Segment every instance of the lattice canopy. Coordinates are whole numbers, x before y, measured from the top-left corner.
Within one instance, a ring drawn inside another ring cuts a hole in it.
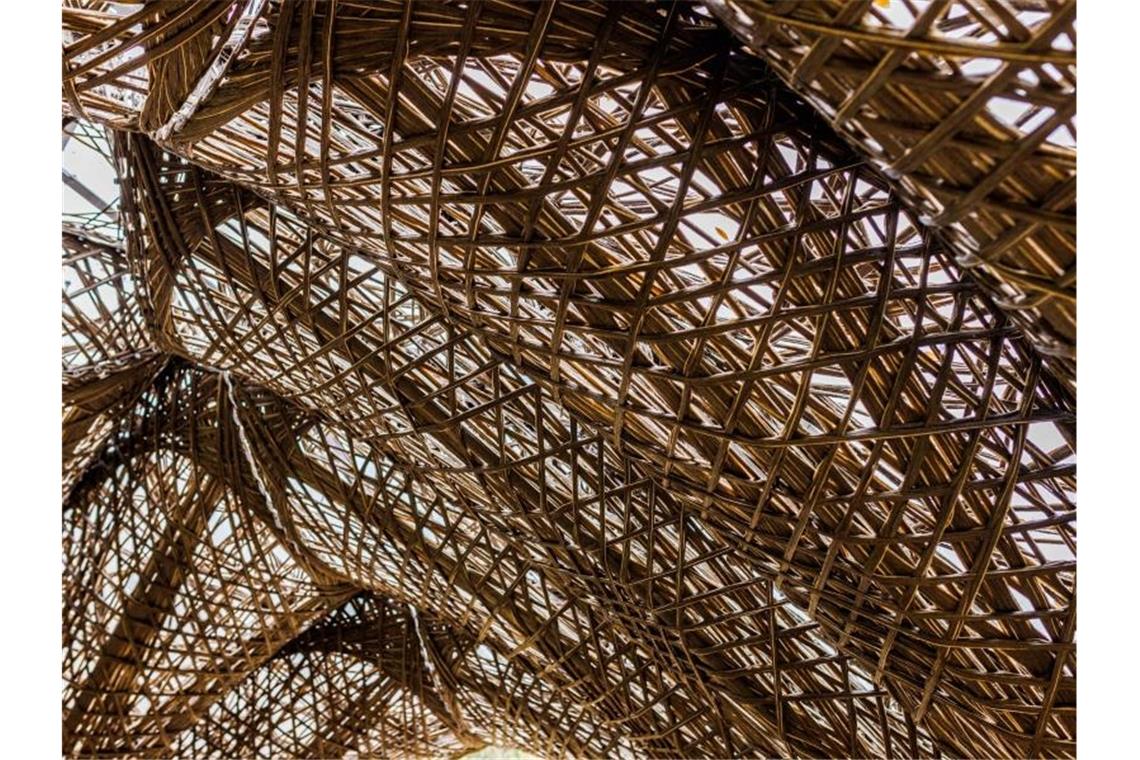
[[[65,754],[173,757],[452,756],[509,746],[547,757],[1075,757],[1075,413],[1073,147],[1054,135],[1074,119],[1073,10],[1016,1],[891,3],[915,25],[904,34],[864,29],[871,3],[708,3],[207,0],[145,4],[65,3],[63,99],[67,199],[63,230],[63,733]],[[1034,70],[1061,78],[1024,95],[1051,113],[986,137],[975,134],[977,109]],[[1000,64],[983,85],[957,61],[989,55]],[[897,102],[927,79],[941,112],[912,97],[913,117]],[[1016,42],[993,42],[983,26],[997,24]]]
[[[1063,383],[1076,383],[1076,0],[877,0],[814,0],[807,2],[760,0],[708,0],[709,9],[888,176],[897,179],[899,191],[914,205],[926,227],[940,230],[961,267],[968,270],[1022,329]]]

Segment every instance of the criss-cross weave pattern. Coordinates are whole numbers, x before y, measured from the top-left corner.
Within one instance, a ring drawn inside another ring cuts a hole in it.
[[[372,266],[345,295],[351,306],[367,306],[376,319],[357,328],[360,337],[343,356],[328,340],[329,325],[302,304],[324,288],[318,272],[341,272],[356,255],[316,240],[319,258],[284,260],[275,279],[263,259],[274,244],[294,250],[305,242],[297,222],[280,215],[273,224],[250,213],[240,245],[217,243],[221,257],[211,266],[202,226],[186,246],[198,252],[169,290],[174,337],[155,341],[177,352],[175,388],[202,388],[193,396],[168,401],[190,419],[152,423],[154,428],[185,442],[171,444],[218,471],[235,466],[227,481],[313,578],[409,596],[428,613],[474,626],[488,647],[537,658],[542,665],[499,680],[501,693],[481,692],[507,715],[562,715],[575,706],[592,705],[586,718],[570,711],[559,731],[539,724],[509,741],[555,754],[604,756],[638,737],[637,754],[903,754],[924,752],[912,725],[858,667],[819,636],[817,627],[746,560],[723,550],[697,518],[685,517],[676,501],[596,433],[581,429],[533,385],[480,350],[478,342],[454,340],[441,320]],[[289,356],[284,362],[259,349],[222,371],[211,369],[210,343],[246,345],[283,302],[299,304],[292,326],[272,342]],[[151,218],[176,220],[172,228],[189,229],[211,203],[187,202],[182,219],[168,199],[194,197],[193,172],[180,161],[154,172],[158,189]],[[318,419],[295,405],[292,423],[280,397],[254,390],[256,416],[238,412],[247,392],[236,377],[245,377],[325,411]],[[158,150],[124,137],[131,176],[162,160]],[[142,281],[155,283],[163,261],[130,247]],[[683,587],[674,573],[648,573],[645,560],[674,564],[687,553]],[[300,755],[322,735],[323,726],[298,744],[276,749]],[[349,362],[381,352],[386,362],[365,362],[351,380]],[[623,730],[595,736],[587,726],[615,720]],[[607,664],[628,674],[616,683],[596,676]],[[122,455],[134,447],[112,435],[106,447]],[[707,713],[708,699],[725,704],[726,717]],[[354,396],[381,406],[352,409]],[[224,182],[197,190],[217,197]],[[452,399],[431,390],[458,385]],[[701,694],[700,703],[685,697],[685,685]],[[171,610],[168,625],[182,625],[178,610]],[[120,729],[128,735],[140,730],[130,721]],[[253,294],[257,275],[266,301]],[[481,723],[493,729],[504,716]],[[139,697],[151,700],[146,681]],[[322,398],[322,385],[337,393]]]
[[[925,225],[942,230],[961,267],[968,269],[1023,329],[1063,383],[1076,384],[1076,0],[930,0],[811,0],[708,0],[709,8],[826,118],[890,176],[922,214]]]
[[[1073,756],[1075,752],[1075,409],[1069,377],[1021,335],[1019,325],[914,209],[913,189],[883,178],[700,5],[635,3],[251,2],[65,8],[64,112],[113,162],[122,201],[93,220],[65,219],[64,268],[65,753],[200,756],[438,755],[509,745],[551,756]]]

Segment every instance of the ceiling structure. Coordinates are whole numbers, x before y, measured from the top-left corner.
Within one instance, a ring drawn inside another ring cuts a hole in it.
[[[1054,132],[1073,133],[1072,4],[997,0],[966,2],[733,3],[241,2],[64,5],[64,146],[82,144],[86,165],[63,174],[83,213],[65,213],[63,235],[64,753],[86,756],[454,756],[489,746],[518,747],[543,756],[780,757],[1075,756],[1075,480],[1073,147]],[[1000,96],[1048,109],[998,130],[983,106]],[[1025,72],[1061,72],[1026,89]]]

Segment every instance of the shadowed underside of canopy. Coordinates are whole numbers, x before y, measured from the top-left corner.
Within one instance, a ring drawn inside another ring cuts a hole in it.
[[[460,754],[485,746],[515,746],[547,756],[1073,756],[1075,752],[1075,406],[1068,377],[1021,336],[1019,321],[919,217],[913,187],[889,183],[700,6],[643,3],[248,2],[64,7],[64,108],[70,134],[84,134],[112,164],[122,194],[117,207],[64,225],[64,752],[79,754],[314,757]]]

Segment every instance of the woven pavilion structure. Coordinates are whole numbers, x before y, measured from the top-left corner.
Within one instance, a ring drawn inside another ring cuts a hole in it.
[[[844,757],[1076,757],[1075,3],[1070,0],[878,0],[643,2],[484,0],[187,0],[138,4],[65,0],[61,91],[66,199],[62,231],[63,751],[71,757],[452,757],[510,747],[548,758]]]

